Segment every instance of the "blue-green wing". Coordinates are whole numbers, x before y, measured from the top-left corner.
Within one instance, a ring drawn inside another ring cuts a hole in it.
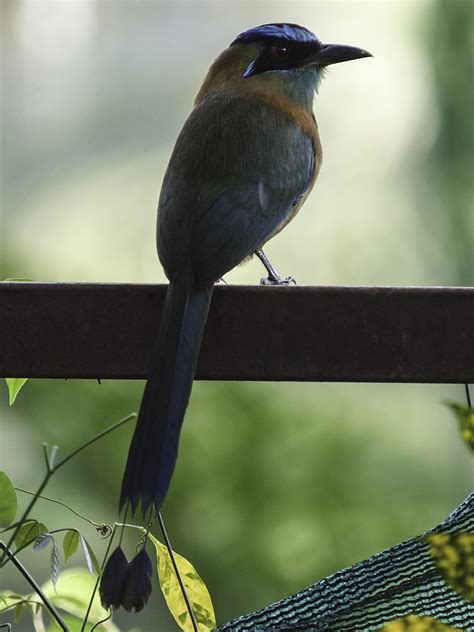
[[[211,205],[193,232],[190,253],[193,268],[199,280],[204,284],[208,281],[213,282],[221,277],[261,247],[280,225],[286,222],[302,192],[301,190],[279,191],[263,183],[259,182],[225,192]]]
[[[163,186],[159,207],[158,248],[162,263],[170,276],[182,265],[185,258],[189,258],[197,278],[201,284],[212,283],[253,253],[286,222],[300,198],[309,187],[314,167],[314,150],[312,139],[287,115],[267,106],[239,100],[218,100],[204,110],[198,109],[192,113],[178,139]]]

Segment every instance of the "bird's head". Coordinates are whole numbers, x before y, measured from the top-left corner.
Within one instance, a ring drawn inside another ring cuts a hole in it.
[[[211,67],[197,98],[198,102],[210,93],[232,90],[260,89],[281,92],[294,99],[306,103],[311,103],[326,67],[341,62],[372,56],[368,51],[353,46],[334,44],[323,44],[309,29],[293,24],[276,23],[259,26],[241,33],[215,61]]]

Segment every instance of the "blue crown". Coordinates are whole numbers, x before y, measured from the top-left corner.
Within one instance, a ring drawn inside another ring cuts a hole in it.
[[[232,44],[242,42],[248,43],[262,39],[280,39],[297,42],[311,42],[319,40],[314,33],[303,27],[295,24],[275,23],[277,24],[268,24],[252,28],[238,35]]]

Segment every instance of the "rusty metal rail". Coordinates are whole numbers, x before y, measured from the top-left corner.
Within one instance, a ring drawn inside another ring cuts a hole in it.
[[[217,286],[215,290],[202,347],[197,375],[198,379],[225,380],[474,383],[474,288],[308,287]],[[0,283],[0,375],[12,377],[89,378],[145,378],[150,365],[152,341],[156,332],[166,289],[163,285],[9,283]]]

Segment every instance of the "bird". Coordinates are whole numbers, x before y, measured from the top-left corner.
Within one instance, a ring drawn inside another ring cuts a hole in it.
[[[176,463],[180,433],[191,392],[200,348],[214,286],[227,272],[256,254],[267,268],[268,274],[265,284],[291,284],[293,277],[280,277],[261,248],[296,216],[314,185],[322,163],[322,149],[312,102],[328,65],[373,56],[367,51],[353,46],[323,43],[307,28],[292,23],[273,23],[255,27],[240,33],[212,64],[198,92],[191,112],[178,136],[163,181],[159,198],[156,236],[158,256],[169,282],[152,355],[152,367],[147,379],[121,486],[120,509],[129,504],[134,514],[140,504],[144,516],[150,510],[160,511],[168,490]]]

